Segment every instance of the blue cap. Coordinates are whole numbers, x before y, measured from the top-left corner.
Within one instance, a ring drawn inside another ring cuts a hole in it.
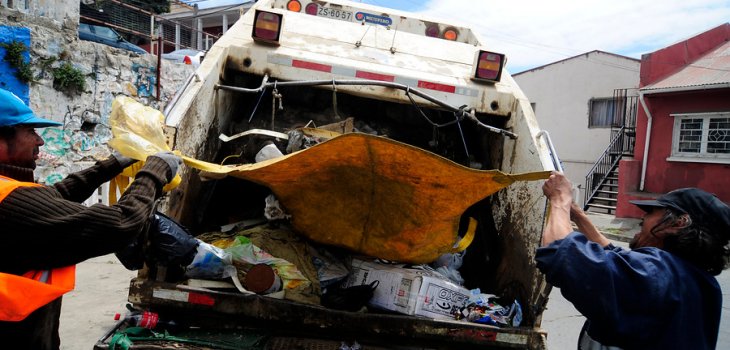
[[[29,107],[17,96],[8,90],[0,89],[0,127],[14,126],[19,125],[28,125],[38,128],[54,126],[61,126],[61,123],[37,117]]]

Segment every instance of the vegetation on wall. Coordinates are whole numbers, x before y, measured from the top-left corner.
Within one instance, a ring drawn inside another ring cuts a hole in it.
[[[46,59],[41,59],[41,67],[43,72],[50,69],[54,78],[53,86],[56,90],[61,91],[69,95],[77,94],[85,90],[85,78],[82,72],[68,61],[68,52],[64,51],[59,56]],[[12,42],[0,43],[0,47],[4,48],[6,52],[3,59],[12,67],[16,69],[15,76],[22,82],[27,83],[36,82],[31,62],[26,62],[24,55],[29,49],[24,43],[17,41]],[[49,68],[55,62],[61,60],[65,61],[56,68]]]
[[[70,62],[66,61],[66,62],[61,63],[59,67],[53,69],[52,73],[54,77],[53,86],[55,89],[63,92],[68,95],[80,94],[85,88],[85,77],[81,70],[75,67]]]
[[[4,59],[10,66],[16,69],[15,75],[18,80],[25,83],[34,82],[33,72],[31,63],[25,61],[24,55],[29,49],[25,44],[19,41],[11,41],[13,42],[0,43],[0,47],[4,48],[6,51]]]

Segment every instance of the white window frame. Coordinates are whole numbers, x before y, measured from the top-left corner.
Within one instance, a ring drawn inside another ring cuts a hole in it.
[[[671,154],[667,161],[686,162],[716,163],[723,164],[730,164],[730,153],[725,154],[721,153],[707,153],[707,148],[709,129],[709,122],[711,118],[730,118],[730,111],[726,112],[692,113],[670,114],[671,117],[674,117],[674,123],[672,137],[672,147]],[[700,153],[679,152],[679,141],[681,121],[685,119],[702,119],[702,129]]]
[[[616,110],[617,106],[615,98],[612,97],[600,98],[595,97],[590,99],[588,105],[588,127],[592,129],[594,128],[598,129],[603,128],[610,128],[618,125],[614,119],[616,116]],[[612,114],[609,116],[607,116],[608,120],[608,124],[593,124],[592,113],[594,108],[594,104],[599,102],[607,102],[607,113],[609,110]]]

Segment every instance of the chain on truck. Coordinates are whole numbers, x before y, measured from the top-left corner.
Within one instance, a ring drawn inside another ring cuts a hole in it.
[[[551,170],[555,165],[548,136],[540,132],[531,105],[505,68],[506,55],[495,52],[470,29],[409,13],[346,1],[268,0],[255,3],[208,51],[203,62],[165,109],[166,129],[172,148],[196,159],[233,166],[254,163],[265,148],[286,156],[299,150],[323,149],[331,135],[352,134],[397,141],[396,149],[415,153],[388,153],[393,169],[417,169],[420,155],[442,159],[418,175],[400,172],[392,183],[422,181],[439,167],[485,171],[494,169],[511,174]],[[163,342],[191,348],[332,349],[403,349],[490,348],[544,349],[547,335],[540,325],[550,289],[534,266],[534,252],[539,244],[546,207],[538,181],[519,181],[465,206],[458,225],[458,237],[473,234],[473,241],[459,256],[463,289],[442,290],[443,302],[464,304],[473,290],[495,295],[508,307],[516,301],[521,305],[521,323],[505,325],[480,323],[449,317],[425,317],[409,305],[410,294],[397,293],[432,278],[437,285],[442,279],[429,272],[357,258],[347,260],[348,278],[362,285],[361,292],[385,287],[392,276],[401,276],[390,304],[371,301],[368,307],[356,310],[334,309],[317,302],[326,288],[316,289],[315,303],[286,297],[279,298],[189,282],[184,271],[168,266],[145,266],[130,283],[129,302],[137,309],[150,311],[186,327],[197,342],[185,342],[181,333],[165,333],[152,341],[129,335],[137,349],[154,348]],[[186,168],[181,185],[169,194],[163,211],[199,237],[219,239],[235,232],[262,230],[261,246],[274,247],[270,240],[310,242],[306,239],[278,235],[299,218],[264,219],[272,209],[265,204],[271,194],[287,192],[236,177],[212,178],[202,172]],[[313,192],[342,188],[351,198],[373,196],[335,172],[324,176]],[[352,148],[328,148],[329,152],[345,154],[337,157],[323,154],[321,160],[338,159],[329,169],[342,169],[359,160]],[[339,198],[328,203],[308,204],[317,208],[317,217],[338,223]],[[104,350],[128,326],[121,322],[95,345]],[[292,185],[308,180],[299,176],[312,173],[309,169],[292,167],[283,177]],[[436,203],[425,200],[414,216],[435,207],[449,208],[451,203]],[[374,199],[368,215],[388,215]],[[457,180],[453,206],[463,205]],[[352,253],[335,246],[336,256]],[[303,201],[313,197],[309,192],[300,194]],[[307,249],[290,257],[306,256]],[[403,195],[395,190],[384,195]],[[318,167],[316,160],[306,167]]]

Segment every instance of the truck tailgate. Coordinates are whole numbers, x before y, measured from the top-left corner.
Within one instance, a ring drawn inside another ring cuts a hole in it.
[[[185,324],[205,328],[248,328],[253,327],[265,329],[269,332],[275,331],[275,337],[295,337],[338,340],[355,339],[361,343],[369,341],[381,346],[436,349],[447,348],[464,348],[529,349],[534,348],[544,340],[545,332],[538,328],[502,328],[460,321],[436,320],[426,318],[393,314],[351,312],[332,310],[321,307],[255,295],[247,295],[146,280],[137,278],[131,281],[129,299],[135,305],[165,313]]]

